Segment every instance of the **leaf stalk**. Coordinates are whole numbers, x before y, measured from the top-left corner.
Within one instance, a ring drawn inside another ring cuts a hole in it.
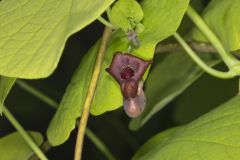
[[[113,25],[108,21],[101,16],[100,16],[96,19],[107,27],[113,28]]]
[[[230,71],[231,73],[232,71],[235,75],[240,75],[240,61],[236,58],[230,53],[226,51],[226,50],[221,42],[204,21],[193,8],[189,5],[186,12],[189,17],[195,24],[198,28],[206,37],[209,41],[214,46],[225,63],[228,67]]]

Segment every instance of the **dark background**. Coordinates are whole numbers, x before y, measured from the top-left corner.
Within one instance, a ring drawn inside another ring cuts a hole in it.
[[[127,128],[130,120],[124,113],[122,108],[111,112],[106,113],[97,117],[91,115],[87,126],[103,141],[117,158],[121,160],[125,160],[130,159],[137,149],[148,139],[157,133],[173,126],[186,123],[196,118],[232,96],[236,93],[236,80],[221,80],[204,75],[180,96],[153,117],[144,127],[137,131],[132,131]],[[54,99],[59,102],[64,93],[65,90],[70,81],[75,69],[76,69],[82,58],[87,51],[101,35],[103,30],[103,25],[96,21],[79,32],[71,36],[68,40],[58,67],[52,76],[45,79],[25,81]],[[28,130],[40,131],[45,136],[48,125],[55,112],[56,111],[35,97],[23,90],[19,86],[15,85],[7,99],[6,104],[10,110],[22,125]],[[76,131],[74,129],[69,140],[59,147],[53,148],[47,153],[48,159],[68,160],[73,159],[76,136]],[[83,159],[90,160],[102,160],[106,159],[102,154],[88,138],[85,138],[83,154]],[[15,130],[3,115],[0,119],[0,136],[2,136],[15,131]],[[184,16],[184,20],[179,30],[183,33],[187,33],[191,25],[188,19]],[[207,4],[207,1],[201,1],[201,6],[195,2],[198,6],[199,10]],[[199,107],[197,111],[193,108],[190,108],[193,103]],[[181,105],[183,102],[187,104],[186,106]],[[211,103],[205,103],[209,101],[210,99]]]

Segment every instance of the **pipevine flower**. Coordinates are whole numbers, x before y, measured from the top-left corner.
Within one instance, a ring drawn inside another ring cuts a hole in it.
[[[145,96],[142,83],[139,85],[142,77],[148,67],[152,62],[153,61],[147,61],[127,53],[124,54],[120,52],[116,52],[111,63],[110,67],[106,69],[107,72],[113,77],[114,77],[120,86],[122,94],[124,98],[124,108],[127,114],[131,117],[135,117],[141,114],[145,105]],[[142,103],[141,105],[139,104]]]

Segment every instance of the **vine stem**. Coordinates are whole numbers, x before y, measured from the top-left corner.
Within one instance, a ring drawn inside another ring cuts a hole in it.
[[[23,81],[18,79],[16,82],[21,88],[30,93],[44,102],[54,109],[58,109],[57,108],[59,105],[56,101],[46,95],[40,91]],[[112,153],[110,151],[106,145],[93,133],[90,129],[86,128],[86,135],[100,151],[110,160],[116,160],[116,159]],[[79,125],[79,123],[76,123],[76,125]]]
[[[240,73],[240,62],[232,55],[228,52],[226,51],[221,42],[217,37],[211,30],[203,20],[193,8],[189,5],[186,12],[189,17],[195,24],[199,29],[206,37],[212,44],[216,49],[223,60],[229,68],[231,70],[236,73],[234,74],[237,75]]]
[[[16,129],[19,133],[24,139],[31,148],[35,153],[41,160],[48,160],[48,159],[41,150],[38,146],[34,141],[28,134],[21,125],[15,118],[8,109],[4,106],[3,111],[4,114],[10,122]]]
[[[111,31],[111,28],[107,27],[105,27],[101,43],[98,52],[96,60],[92,77],[85,101],[83,108],[82,114],[79,126],[77,137],[75,151],[74,160],[81,160],[83,144],[84,136],[87,123],[91,106],[98,80],[102,65],[104,59],[104,55],[106,48],[108,39],[109,39]]]
[[[228,72],[224,72],[218,71],[208,66],[204,61],[200,59],[197,55],[191,48],[177,32],[173,34],[173,35],[180,44],[184,49],[187,53],[195,62],[196,63],[205,71],[210,74],[216,77],[225,79],[232,78],[235,76],[233,72],[229,71]]]

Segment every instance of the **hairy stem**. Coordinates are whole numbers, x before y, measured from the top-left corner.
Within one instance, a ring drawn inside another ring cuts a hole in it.
[[[220,78],[226,79],[231,78],[233,78],[235,76],[231,71],[225,72],[218,71],[210,67],[196,55],[196,54],[188,45],[181,36],[177,33],[175,33],[174,36],[176,39],[184,49],[187,53],[192,59],[196,63],[205,71],[213,76]]]
[[[33,95],[41,100],[47,104],[51,107],[55,109],[57,109],[58,105],[58,103],[54,100],[43,93],[35,88],[31,86],[25,82],[21,80],[17,80],[16,82],[20,87]],[[116,159],[107,147],[90,129],[86,128],[86,135],[93,143],[102,153],[104,155],[110,160],[114,160]],[[51,147],[48,141],[44,143],[44,151],[46,151],[47,152]],[[34,160],[36,159],[36,155],[32,155],[29,159],[30,160]],[[79,125],[79,121],[76,122],[77,128]]]
[[[3,111],[4,114],[10,122],[16,129],[23,138],[35,153],[41,160],[48,160],[48,159],[41,150],[38,146],[34,141],[28,134],[21,125],[15,118],[8,109],[4,106]]]
[[[240,72],[239,68],[240,63],[235,57],[225,50],[225,49],[220,41],[217,37],[211,30],[203,20],[193,8],[189,5],[187,9],[187,14],[189,17],[195,24],[199,29],[206,37],[212,44],[216,49],[224,61],[231,71],[233,71],[237,72],[236,75]]]
[[[107,27],[105,27],[102,40],[100,46],[97,56],[96,60],[92,77],[85,101],[83,108],[82,114],[78,131],[76,143],[74,160],[81,160],[83,143],[85,131],[86,128],[89,115],[90,109],[94,95],[97,84],[97,83],[101,69],[104,58],[104,54],[106,49],[107,43],[108,40],[111,32],[111,28]]]

